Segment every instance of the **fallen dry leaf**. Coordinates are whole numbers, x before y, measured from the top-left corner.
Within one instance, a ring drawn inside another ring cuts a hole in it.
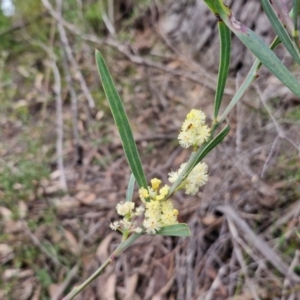
[[[211,213],[207,213],[205,217],[201,219],[203,224],[207,226],[211,225],[213,223],[216,221],[216,217]]]
[[[106,259],[107,259],[109,255],[108,248],[115,234],[113,233],[115,232],[112,232],[108,235],[107,235],[98,247],[96,253],[97,258],[99,259],[102,264]]]
[[[80,199],[78,199],[80,202],[86,205],[88,205],[95,201],[96,199],[96,194],[92,193],[89,194]]]
[[[66,231],[65,229],[64,234],[67,240],[71,247],[70,246],[70,250],[73,252],[71,253],[77,254],[79,249],[78,243],[77,240],[71,231],[67,230]]]
[[[40,300],[40,297],[42,289],[41,286],[38,286],[35,290],[33,295],[31,299],[32,300]]]
[[[115,296],[116,284],[117,277],[115,273],[113,273],[107,278],[105,286],[103,286],[103,295],[105,300],[115,300]]]
[[[0,291],[0,299],[7,299],[5,298],[6,292],[2,290],[1,290]]]
[[[16,287],[13,291],[12,294],[12,299],[25,300],[31,299],[31,296],[33,292],[34,282],[34,278],[32,277],[23,281],[19,284]]]
[[[15,269],[7,269],[3,271],[2,280],[4,281],[8,281],[15,277],[15,278],[22,279],[29,277],[31,277],[35,274],[34,273],[33,271],[29,269],[25,270]]]
[[[14,220],[10,220],[5,223],[5,228],[4,232],[8,234],[14,233],[18,233],[23,231],[23,224],[21,220],[13,221]]]
[[[3,264],[4,264],[13,259],[14,255],[12,247],[6,244],[0,244],[0,263]]]
[[[60,199],[56,199],[53,201],[56,208],[59,213],[67,213],[65,212],[71,211],[75,208],[76,208],[80,206],[80,202],[74,198],[70,197],[71,196],[67,196]]]
[[[125,281],[126,287],[126,298],[125,296],[124,300],[130,300],[132,299],[136,289],[138,280],[138,275],[139,274],[135,273],[133,275],[126,278],[126,283]]]
[[[4,220],[4,221],[8,221],[12,219],[12,213],[8,208],[0,206],[0,213],[2,216]]]
[[[56,294],[57,294],[60,289],[60,284],[50,284],[48,288],[49,296],[50,294],[51,299],[53,299]]]
[[[18,206],[19,217],[23,219],[24,218],[27,216],[28,210],[27,204],[23,201],[19,201]]]

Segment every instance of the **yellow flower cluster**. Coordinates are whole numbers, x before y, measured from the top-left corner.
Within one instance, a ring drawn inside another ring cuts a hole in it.
[[[161,186],[161,180],[154,178],[151,181],[151,185],[147,189],[143,188],[139,189],[139,195],[141,200],[144,204],[145,208],[141,206],[135,209],[135,204],[132,202],[120,202],[116,207],[117,213],[124,218],[120,221],[116,221],[110,224],[111,229],[123,232],[127,229],[127,232],[135,232],[139,233],[144,230],[140,227],[136,227],[134,218],[143,214],[145,218],[143,222],[143,226],[146,232],[150,234],[154,234],[164,226],[178,223],[177,218],[178,210],[174,209],[172,202],[166,198],[170,189],[168,185]]]
[[[121,216],[123,216],[123,219],[119,221],[116,221],[110,224],[110,228],[113,230],[118,230],[122,232],[125,230],[130,231],[140,232],[143,230],[139,227],[133,228],[135,227],[135,223],[132,219],[136,216],[140,216],[145,211],[144,207],[137,207],[134,212],[135,204],[136,203],[130,202],[125,202],[121,201],[123,202],[118,203],[116,207],[117,213]]]
[[[185,120],[182,125],[181,130],[178,137],[180,145],[184,148],[194,147],[194,148],[198,147],[209,139],[210,135],[210,129],[205,123],[206,115],[200,110],[192,109],[187,115]]]
[[[155,234],[163,226],[170,225],[178,223],[177,218],[178,210],[174,209],[172,202],[169,200],[164,200],[168,194],[170,186],[166,185],[160,188],[161,180],[155,178],[151,180],[151,187],[148,187],[148,190],[142,187],[139,191],[141,201],[145,203],[146,210],[145,211],[145,219],[143,225],[147,233],[151,234]]]
[[[116,209],[118,214],[122,216],[130,215],[132,212],[135,206],[135,203],[131,202],[121,202],[117,204]]]
[[[165,198],[168,194],[170,187],[167,185],[166,185],[161,188],[160,189],[161,182],[162,181],[156,178],[153,178],[151,181],[151,187],[148,187],[148,189],[143,188],[139,189],[139,196],[142,202],[145,203],[147,202],[147,199],[149,199],[161,201],[165,199]]]
[[[154,178],[151,181],[151,186],[139,189],[139,196],[145,207],[141,206],[135,209],[135,204],[132,202],[120,202],[116,207],[117,213],[124,218],[110,224],[111,229],[121,231],[125,236],[131,232],[135,232],[140,233],[145,231],[150,234],[154,234],[164,226],[172,225],[177,223],[178,210],[174,208],[172,202],[167,199],[170,187],[167,185],[161,186],[161,180]],[[188,148],[192,146],[195,150],[202,144],[208,140],[210,136],[210,128],[205,124],[206,116],[201,110],[192,109],[187,115],[185,120],[181,128],[181,131],[178,137],[180,145],[184,148]],[[181,182],[177,189],[185,189],[186,194],[194,195],[198,192],[200,187],[204,185],[208,179],[208,167],[204,162],[200,162],[190,173],[185,180]],[[182,164],[177,172],[173,172],[169,173],[169,181],[174,184],[186,164]],[[144,220],[142,226],[136,228],[135,219],[136,216],[141,216],[144,212]]]
[[[206,184],[206,183],[208,179],[208,167],[206,163],[204,162],[200,162],[199,164],[195,166],[186,179],[180,184],[179,188],[181,189],[185,189],[186,194],[194,195],[198,192],[200,187]],[[178,170],[178,171],[174,172],[174,171],[169,173],[169,182],[174,183],[177,179],[179,175],[182,171],[186,164],[187,163],[183,163]]]

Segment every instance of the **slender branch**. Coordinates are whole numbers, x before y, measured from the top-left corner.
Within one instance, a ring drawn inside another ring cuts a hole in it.
[[[99,276],[106,267],[113,261],[114,257],[110,256],[101,266],[101,267],[96,270],[87,280],[80,285],[75,287],[67,296],[62,299],[63,300],[70,300],[72,299],[84,289],[95,279]]]
[[[116,34],[115,33],[115,29],[111,21],[112,21],[112,19],[110,15],[108,16],[105,10],[104,0],[100,0],[100,5],[102,17],[102,19],[107,29],[110,33],[112,35]],[[113,6],[113,0],[108,1],[112,3]],[[108,5],[111,6],[111,4]]]
[[[26,221],[24,220],[22,220],[24,231],[25,229],[25,232],[30,238],[33,243],[47,258],[51,260],[55,267],[61,267],[62,265],[58,258],[47,250],[39,240],[31,231],[28,226]]]
[[[22,30],[26,27],[31,25],[39,21],[40,20],[45,18],[48,14],[48,12],[44,12],[46,13],[41,14],[36,17],[25,22],[22,21],[12,27],[1,32],[0,33],[0,37],[3,37],[4,35],[11,34],[18,30]]]
[[[57,159],[57,165],[58,169],[60,172],[60,184],[62,189],[66,191],[68,190],[67,185],[64,168],[63,157],[63,122],[62,109],[61,86],[61,77],[57,66],[54,60],[53,59],[50,63],[51,68],[53,73],[55,82],[54,86],[54,90],[56,101],[56,119],[57,139],[56,145]]]
[[[300,278],[297,274],[288,272],[288,267],[281,257],[278,255],[274,249],[270,247],[268,243],[254,232],[249,226],[238,214],[234,208],[228,205],[221,205],[216,208],[217,211],[221,212],[236,225],[237,228],[243,233],[243,237],[247,240],[249,244],[263,255],[279,272],[289,278],[298,283],[300,282]]]
[[[113,28],[115,27],[114,24],[115,23],[114,16],[114,4],[115,6],[114,0],[110,0],[106,1],[108,2],[108,16],[111,24]]]
[[[76,264],[70,271],[63,283],[61,284],[60,285],[58,289],[54,295],[53,295],[51,300],[59,300],[63,294],[65,290],[69,284],[76,275],[78,271],[79,267],[79,264]]]
[[[247,75],[247,76],[242,84],[238,90],[235,94],[231,101],[221,116],[218,120],[219,124],[223,122],[227,117],[230,112],[236,104],[243,96],[246,91],[249,87],[258,77],[258,71],[262,65],[262,63],[257,59],[256,59],[250,70]],[[277,36],[273,41],[270,46],[270,49],[273,50],[276,48],[279,43],[279,40]]]
[[[99,276],[106,267],[124,251],[138,238],[142,235],[144,234],[142,233],[133,233],[127,240],[123,241],[109,257],[89,278],[80,285],[75,287],[67,296],[62,299],[63,300],[70,300],[72,299],[83,290],[94,280]]]
[[[237,229],[233,222],[229,219],[227,219],[230,231],[232,236],[232,240],[234,248],[234,251],[241,267],[242,272],[244,275],[246,283],[248,286],[250,292],[255,300],[259,300],[259,297],[255,288],[249,277],[246,264],[244,260],[242,252],[238,244],[239,238],[240,240]]]
[[[69,61],[77,72],[78,76],[78,79],[82,90],[89,104],[90,108],[94,108],[95,107],[95,103],[93,98],[88,88],[85,80],[81,72],[78,64],[72,52],[63,24],[61,14],[62,13],[53,11],[53,9],[51,5],[48,0],[42,0],[42,1],[44,5],[49,11],[51,15],[55,12],[56,19],[58,22],[58,29],[60,36],[62,42],[67,55]],[[61,8],[61,1],[63,0],[57,0],[57,6]]]
[[[286,135],[284,130],[274,116],[270,108],[267,104],[265,97],[262,93],[257,85],[255,85],[256,90],[264,107],[265,108],[274,124],[279,137],[286,140],[287,141],[294,147],[297,149],[298,153],[300,153],[300,147],[297,143],[292,140]]]
[[[72,114],[73,136],[75,142],[74,144],[76,151],[76,162],[77,162],[81,159],[80,142],[78,127],[77,120],[78,122],[78,101],[76,93],[73,85],[73,81],[70,70],[69,69],[67,50],[65,46],[65,45],[62,33],[61,35],[60,33],[60,37],[62,48],[62,56],[63,60],[62,60],[66,81],[68,85],[70,93],[71,101],[72,107],[71,105]],[[59,12],[61,12],[62,6],[62,2],[63,1],[59,0],[57,2],[57,8]],[[60,28],[60,32],[61,34],[61,29],[62,25],[58,22],[58,27]]]
[[[86,34],[81,31],[78,27],[68,22],[61,17],[59,15],[54,9],[48,0],[42,0],[43,4],[48,10],[52,17],[54,18],[65,27],[74,34],[78,35],[81,39],[100,45],[106,45],[114,48],[125,56],[129,60],[137,65],[140,65],[156,69],[163,72],[168,73],[174,76],[184,78],[189,80],[195,83],[203,85],[210,90],[215,91],[216,89],[216,81],[214,80],[207,81],[205,78],[200,78],[199,74],[188,73],[185,71],[175,70],[157,62],[155,62],[137,55],[133,54],[129,46],[121,44],[120,42],[112,38],[102,39],[94,35],[90,34]],[[231,96],[234,94],[232,89],[225,88],[225,94]]]

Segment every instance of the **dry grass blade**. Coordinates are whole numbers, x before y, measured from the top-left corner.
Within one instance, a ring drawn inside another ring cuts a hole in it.
[[[55,81],[54,91],[56,99],[56,118],[57,140],[56,144],[57,158],[57,166],[60,173],[60,180],[61,188],[65,191],[69,190],[68,189],[67,184],[63,159],[63,123],[62,108],[61,85],[61,78],[59,70],[55,61],[56,60],[52,60],[50,63]]]
[[[56,295],[53,295],[51,300],[58,300],[62,297],[64,292],[72,280],[76,275],[78,273],[79,267],[78,265],[75,265],[70,271],[67,276],[63,283],[61,284],[60,285],[58,289],[55,294]]]
[[[233,222],[228,219],[228,222],[229,228],[231,232],[233,240],[234,249],[237,259],[238,260],[245,278],[247,284],[250,291],[252,295],[255,300],[259,300],[259,296],[257,294],[255,286],[254,286],[249,277],[246,264],[244,260],[242,252],[239,246],[237,241],[239,238],[237,230]]]
[[[251,244],[258,251],[279,271],[285,276],[298,283],[300,282],[300,278],[294,273],[289,273],[289,268],[284,262],[280,256],[268,245],[269,244],[256,234],[253,231],[249,226],[236,212],[232,207],[227,205],[219,206],[218,205],[217,210],[223,213],[229,219],[242,231],[243,235],[250,245]]]
[[[45,254],[45,255],[56,267],[60,267],[61,265],[60,261],[58,260],[56,256],[52,255],[42,244],[39,240],[30,230],[26,222],[24,220],[23,222],[23,226],[27,235],[29,236],[33,243],[41,252]]]
[[[299,299],[299,290],[293,291],[293,283],[288,279],[290,278],[285,278],[284,283],[284,288],[282,292],[282,295],[281,300],[287,299],[286,298],[289,294],[290,296],[288,299],[292,299],[292,297],[295,299]],[[294,258],[289,268],[289,272],[290,274],[294,272],[294,270],[299,263],[300,255],[300,251],[298,250],[296,250]],[[297,293],[297,295],[294,294]]]
[[[201,296],[196,300],[213,300],[214,294],[215,292],[219,287],[222,282],[221,280],[224,275],[226,272],[226,266],[222,266],[219,270],[217,275],[210,288],[206,294],[205,297]]]
[[[62,18],[60,13],[56,12],[57,19],[58,23],[58,27],[61,40],[64,46],[64,49],[68,58],[68,59],[76,71],[81,88],[85,96],[88,101],[90,109],[95,107],[95,103],[84,78],[84,77],[81,72],[77,62],[73,54],[63,25],[62,24]],[[52,8],[48,0],[42,0],[43,3],[46,8],[52,13]],[[58,6],[62,7],[61,6],[62,2],[58,0]]]
[[[48,0],[42,0],[43,4],[48,10],[52,17],[69,30],[75,34],[79,36],[84,40],[89,41],[95,43],[99,45],[107,45],[113,47],[125,56],[132,62],[138,65],[146,66],[152,68],[165,72],[177,77],[181,77],[202,85],[214,91],[216,90],[216,81],[212,82],[207,80],[206,76],[199,74],[196,76],[190,73],[171,69],[160,63],[147,59],[135,54],[132,54],[132,52],[128,47],[116,40],[112,38],[105,39],[101,39],[94,35],[84,33],[74,25],[68,22],[61,17],[58,12],[54,10],[52,6]],[[226,88],[224,93],[228,95],[234,95],[234,90]]]

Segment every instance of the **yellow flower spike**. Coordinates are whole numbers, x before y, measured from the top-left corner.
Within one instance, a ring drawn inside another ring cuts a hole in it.
[[[171,188],[167,185],[164,186],[164,187],[160,189],[160,194],[166,196],[167,196],[168,193],[170,189]]]
[[[161,180],[157,179],[158,178],[154,178],[152,179],[151,180],[151,185],[153,189],[153,190],[157,191],[158,190],[161,183]]]
[[[165,198],[168,194],[170,187],[167,185],[166,185],[160,189],[160,194],[156,197],[157,198],[155,199],[160,201],[165,199]]]
[[[173,205],[171,201],[169,200],[162,202],[161,207],[161,211],[164,213],[171,211],[173,211]]]
[[[204,124],[206,117],[206,115],[200,110],[193,109],[187,114],[186,119],[186,120],[190,120],[194,119],[198,121],[199,122],[201,123],[199,124]]]
[[[161,217],[161,221],[163,225],[172,225],[178,223],[177,218],[173,213],[174,212],[166,212],[168,213],[164,213]]]
[[[164,200],[165,196],[163,195],[158,195],[158,197],[157,195],[155,199],[158,201],[160,201]]]
[[[174,209],[173,212],[174,216],[178,216],[179,212],[177,209]]]
[[[201,145],[209,139],[210,135],[210,129],[205,123],[206,115],[200,110],[192,109],[188,114],[182,125],[181,130],[178,136],[179,141],[180,145],[184,148],[188,148],[192,146],[194,148],[194,152]]]
[[[147,201],[145,199],[149,197],[149,193],[147,189],[143,188],[140,188],[139,191],[139,196],[142,202],[143,202]]]
[[[187,114],[186,119],[189,120],[195,117],[193,116],[195,115],[193,111],[193,109],[191,112]]]

